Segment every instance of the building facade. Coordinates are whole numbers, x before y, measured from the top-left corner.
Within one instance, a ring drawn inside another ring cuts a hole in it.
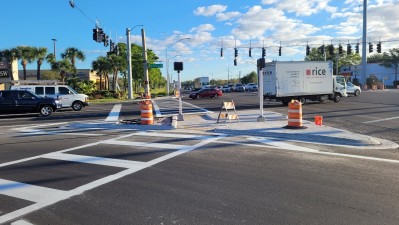
[[[364,77],[362,70],[362,66],[360,63],[359,65],[343,66],[340,69],[341,74],[345,76],[349,81],[353,81],[355,78],[363,85],[366,83],[366,79],[370,77],[372,75],[376,76],[380,82],[384,84],[386,86],[392,86],[394,85],[395,75],[395,69],[393,68],[387,68],[383,66],[378,63],[368,63],[366,69],[366,73],[367,73]]]

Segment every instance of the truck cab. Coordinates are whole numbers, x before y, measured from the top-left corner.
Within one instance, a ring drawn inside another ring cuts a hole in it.
[[[346,97],[348,96],[346,91],[347,87],[347,83],[345,77],[341,75],[335,75],[333,76],[334,84],[334,93],[333,100],[336,102],[340,101],[341,97]]]

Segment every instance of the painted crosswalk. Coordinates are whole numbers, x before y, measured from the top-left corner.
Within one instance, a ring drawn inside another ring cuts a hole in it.
[[[70,190],[62,190],[14,181],[10,179],[2,179],[0,176],[0,195],[3,195],[32,202],[32,204],[20,209],[11,212],[3,213],[0,212],[0,224],[11,221],[35,211],[71,197],[82,194],[84,192],[98,187],[164,161],[188,152],[210,143],[214,142],[224,137],[224,135],[217,134],[213,135],[204,135],[173,133],[168,133],[148,131],[138,131],[140,132],[131,133],[113,138],[58,151],[5,163],[0,164],[0,168],[4,168],[8,166],[14,166],[21,163],[39,159],[50,159],[62,161],[102,166],[122,168],[122,171],[95,180],[77,187]],[[171,150],[160,156],[147,161],[136,161],[132,160],[93,156],[73,153],[76,151],[83,150],[92,147],[106,146],[105,145],[119,146],[119,148],[127,148],[133,152],[138,149],[142,150],[143,146],[147,149],[167,149]],[[167,140],[173,138],[185,139],[196,142],[193,144],[178,144],[162,143],[159,138]],[[143,136],[150,137],[157,137],[156,142],[145,142],[135,141],[135,137],[139,137],[143,138]]]

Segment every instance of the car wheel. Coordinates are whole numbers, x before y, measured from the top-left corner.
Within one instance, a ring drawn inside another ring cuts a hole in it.
[[[355,97],[356,96],[360,95],[360,91],[358,90],[357,89],[354,93]]]
[[[74,102],[72,105],[73,110],[76,111],[80,111],[83,107],[82,103],[77,101],[78,102]]]
[[[304,97],[300,97],[299,100],[300,101],[302,105],[306,104],[306,98]]]
[[[40,114],[43,116],[50,116],[52,114],[53,110],[51,106],[47,105],[44,105],[40,107]]]
[[[218,96],[220,95],[216,94],[212,97],[217,98],[218,98]]]

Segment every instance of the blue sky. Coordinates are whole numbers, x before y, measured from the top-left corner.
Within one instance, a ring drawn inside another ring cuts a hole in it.
[[[356,0],[225,0],[218,1],[204,0],[139,1],[123,0],[74,0],[75,8],[70,7],[69,0],[22,0],[18,1],[1,1],[2,17],[0,41],[0,50],[25,45],[39,47],[47,47],[49,52],[53,52],[53,38],[57,39],[57,56],[68,47],[76,47],[85,53],[86,61],[76,63],[79,69],[91,68],[91,62],[99,56],[104,56],[109,49],[91,39],[96,19],[113,41],[126,43],[126,28],[132,28],[140,24],[145,26],[132,29],[131,40],[141,45],[140,28],[145,29],[147,40],[147,48],[152,49],[164,63],[162,73],[166,75],[165,64],[165,48],[169,45],[168,50],[172,79],[177,79],[172,67],[174,61],[184,61],[184,69],[181,73],[183,80],[191,80],[202,75],[217,79],[238,78],[256,70],[255,62],[261,55],[261,47],[266,47],[267,61],[276,60],[304,60],[306,43],[315,47],[324,43],[333,45],[361,42],[362,32],[362,1]],[[398,48],[399,40],[399,0],[368,0],[368,41],[375,43],[383,41],[383,51],[393,48]],[[233,64],[234,46],[238,46],[238,67]],[[220,58],[220,50],[223,42],[224,56]],[[278,56],[278,47],[282,45],[282,56]],[[248,48],[252,46],[252,59],[248,55]],[[35,69],[37,64],[31,63],[28,68]],[[190,38],[171,45],[182,38]],[[43,68],[50,68],[47,64]]]

